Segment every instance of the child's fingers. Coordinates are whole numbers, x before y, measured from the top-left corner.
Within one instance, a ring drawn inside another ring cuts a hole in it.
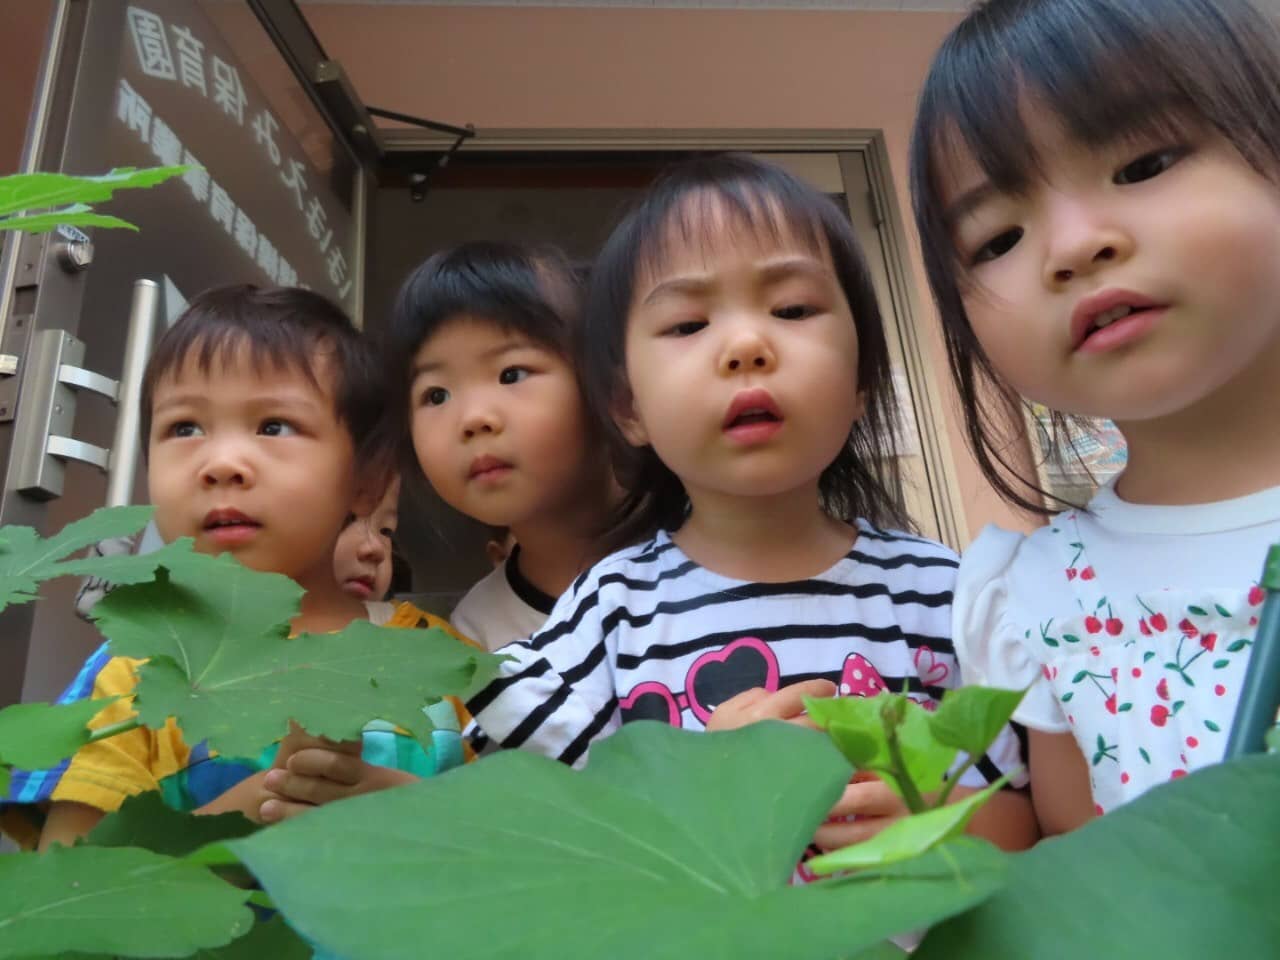
[[[833,808],[830,815],[833,818],[858,816],[864,817],[902,816],[906,811],[903,801],[880,778],[872,780],[853,782],[846,786],[841,797]]]
[[[273,797],[262,802],[259,809],[259,821],[265,824],[277,823],[291,818],[301,813],[314,808],[311,804],[293,802],[280,798]]]
[[[759,719],[791,719],[805,715],[805,698],[822,698],[834,696],[837,688],[833,682],[823,679],[816,679],[792,684],[777,691],[755,707]]]
[[[350,786],[319,777],[305,776],[285,770],[272,769],[265,775],[263,784],[265,789],[277,795],[285,801],[314,805],[323,805],[351,795],[352,791]]]
[[[898,820],[893,817],[863,817],[853,821],[845,821],[829,822],[819,827],[814,836],[814,844],[825,852],[835,850],[868,840]]]
[[[359,756],[336,752],[328,748],[307,748],[294,753],[288,760],[287,770],[293,774],[326,779],[335,783],[350,786],[360,783],[363,773],[363,762]]]

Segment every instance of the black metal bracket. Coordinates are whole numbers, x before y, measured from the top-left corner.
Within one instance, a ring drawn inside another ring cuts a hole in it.
[[[410,197],[416,202],[420,202],[424,199],[429,188],[430,173],[446,167],[465,141],[477,135],[475,128],[470,123],[462,127],[367,105],[366,111],[370,116],[383,118],[451,135],[454,139],[451,145],[437,160],[431,171],[417,171],[410,175]]]

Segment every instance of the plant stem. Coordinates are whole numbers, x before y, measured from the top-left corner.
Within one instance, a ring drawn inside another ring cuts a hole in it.
[[[913,814],[925,812],[928,808],[918,789],[911,778],[900,748],[896,726],[886,721],[885,726],[888,750],[892,766],[905,803]]]
[[[968,771],[976,762],[972,756],[969,756],[965,763],[951,776],[947,778],[943,788],[937,797],[934,807],[936,809],[945,806],[954,788],[959,782],[964,773]]]
[[[92,731],[87,742],[92,743],[96,742],[125,733],[143,726],[141,720],[136,716],[127,720],[106,726]]]

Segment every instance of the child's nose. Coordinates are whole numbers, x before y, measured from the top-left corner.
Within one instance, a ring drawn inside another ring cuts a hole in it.
[[[1088,275],[1106,264],[1126,258],[1132,249],[1133,237],[1105,207],[1086,198],[1060,197],[1051,209],[1049,248],[1045,260],[1045,284],[1052,286],[1064,284],[1076,277]]]
[[[764,373],[771,372],[776,366],[776,356],[772,347],[760,333],[754,330],[745,330],[736,334],[726,346],[720,358],[719,366],[721,375],[755,372]]]
[[[206,487],[227,486],[247,486],[253,482],[253,471],[249,460],[240,449],[231,444],[210,445],[209,455],[202,469],[202,485]]]
[[[496,409],[490,405],[475,404],[467,411],[462,420],[461,426],[464,437],[470,439],[482,434],[495,434],[501,432],[501,418]]]

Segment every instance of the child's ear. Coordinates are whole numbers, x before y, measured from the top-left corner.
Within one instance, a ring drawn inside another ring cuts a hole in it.
[[[630,390],[624,387],[619,392],[612,405],[612,417],[617,427],[629,444],[636,447],[646,446],[650,442],[645,428],[634,408],[634,403]]]

